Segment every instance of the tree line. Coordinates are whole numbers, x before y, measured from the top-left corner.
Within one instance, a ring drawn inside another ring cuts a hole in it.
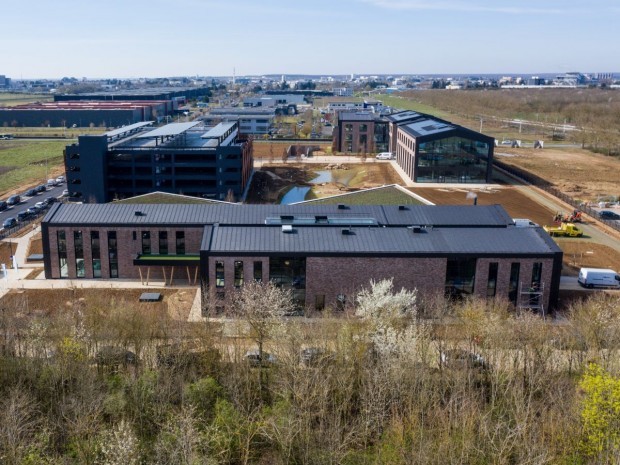
[[[192,325],[144,310],[122,299],[106,302],[77,298],[41,309],[30,308],[25,293],[3,300],[0,311],[0,463],[13,464],[467,464],[582,464],[617,463],[620,458],[620,305],[617,298],[600,293],[588,300],[575,301],[560,318],[551,320],[529,313],[517,314],[507,301],[449,301],[440,296],[422,299],[414,292],[394,289],[390,281],[370,282],[341,313],[329,311],[314,318],[286,317],[292,307],[291,294],[269,283],[245,285],[232,299],[229,317]]]

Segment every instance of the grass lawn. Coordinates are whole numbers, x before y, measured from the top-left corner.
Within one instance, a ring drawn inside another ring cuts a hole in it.
[[[66,140],[60,141],[28,141],[11,140],[7,141],[0,141],[0,196],[15,191],[25,186],[39,184],[46,182],[47,178],[63,172],[63,151],[68,142]]]
[[[46,94],[34,94],[12,93],[0,93],[0,106],[13,106],[30,103],[37,102],[49,102],[53,101],[53,96]]]
[[[439,117],[440,118],[449,120],[454,117],[448,113],[431,106],[417,102],[411,99],[394,95],[378,94],[374,96],[377,100],[381,100],[383,104],[389,106],[400,109],[416,111]]]
[[[200,198],[161,192],[157,192],[115,201],[115,203],[124,204],[201,204],[220,203],[218,202],[214,202],[208,199],[202,199]]]
[[[312,204],[332,205],[337,204],[360,205],[422,205],[423,203],[411,196],[392,186],[373,189],[350,193],[315,200]]]

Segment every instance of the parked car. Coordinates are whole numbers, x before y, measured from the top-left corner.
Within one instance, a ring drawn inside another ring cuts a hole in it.
[[[58,201],[58,200],[56,197],[52,196],[48,197],[46,197],[43,202],[49,206],[54,203]]]
[[[30,216],[34,216],[38,215],[41,211],[41,209],[35,205],[33,205],[26,210],[26,212],[28,212]]]
[[[47,180],[47,186],[51,188],[51,187],[55,187],[57,184],[56,179],[55,179],[52,178]]]
[[[378,160],[389,160],[393,159],[393,154],[390,152],[382,152],[378,154],[377,153],[376,158]]]
[[[10,206],[13,206],[18,204],[21,203],[21,197],[18,195],[12,195],[14,196],[10,196],[7,200],[7,204]]]
[[[265,367],[274,364],[276,360],[275,356],[263,351],[262,358],[257,348],[252,350],[248,350],[245,355],[245,358],[249,365],[253,367]]]
[[[46,185],[42,184],[43,185],[35,186],[37,187],[35,189],[37,193],[45,192],[47,190]]]
[[[65,189],[64,191],[63,189],[62,196],[64,197],[68,197],[69,195],[69,190]]]
[[[3,223],[3,228],[5,229],[9,229],[14,227],[17,225],[17,221],[15,218],[11,217],[8,218],[7,217]]]
[[[581,268],[578,277],[578,283],[584,287],[591,289],[595,287],[603,287],[620,288],[620,275],[613,270],[609,269],[591,268]]]
[[[34,188],[28,190],[23,194],[28,197],[33,197],[37,195],[38,193],[36,189]]]
[[[599,212],[599,216],[601,219],[610,220],[620,220],[620,215],[614,212],[606,210]]]
[[[42,202],[37,202],[35,205],[35,207],[39,208],[39,210],[43,210],[47,208],[48,208],[49,204],[48,204],[44,201],[40,201]]]
[[[8,203],[5,201],[0,201],[0,211],[3,211],[8,209]]]
[[[28,210],[22,210],[24,211],[20,211],[17,215],[17,221],[22,222],[30,218],[31,214]]]
[[[56,185],[61,184],[65,182],[65,177],[63,176],[58,176],[56,179]]]

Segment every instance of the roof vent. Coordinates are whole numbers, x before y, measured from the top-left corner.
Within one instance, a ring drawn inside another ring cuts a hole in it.
[[[293,233],[293,226],[291,225],[282,225],[282,233],[286,233],[290,234]]]
[[[399,211],[402,211],[407,210],[407,207],[404,205],[399,205],[398,208]]]
[[[346,209],[347,209],[347,206],[344,204],[338,204],[337,208],[341,210]]]
[[[423,232],[423,227],[420,225],[414,225],[409,228],[411,229],[413,233],[418,234]]]
[[[146,214],[141,211],[135,211],[135,216],[143,216]]]
[[[353,235],[355,234],[353,230],[350,228],[344,228],[346,229],[342,229],[341,232],[342,235]]]

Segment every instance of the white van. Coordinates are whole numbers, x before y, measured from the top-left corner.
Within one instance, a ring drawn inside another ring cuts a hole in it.
[[[393,159],[393,154],[390,152],[382,152],[378,154],[377,153],[376,158],[378,160],[389,160]]]
[[[620,275],[611,269],[587,268],[580,268],[578,279],[579,284],[587,288],[602,287],[620,288]]]
[[[513,222],[515,226],[520,228],[531,227],[538,227],[539,225],[533,222],[529,219],[515,218],[513,218]]]

